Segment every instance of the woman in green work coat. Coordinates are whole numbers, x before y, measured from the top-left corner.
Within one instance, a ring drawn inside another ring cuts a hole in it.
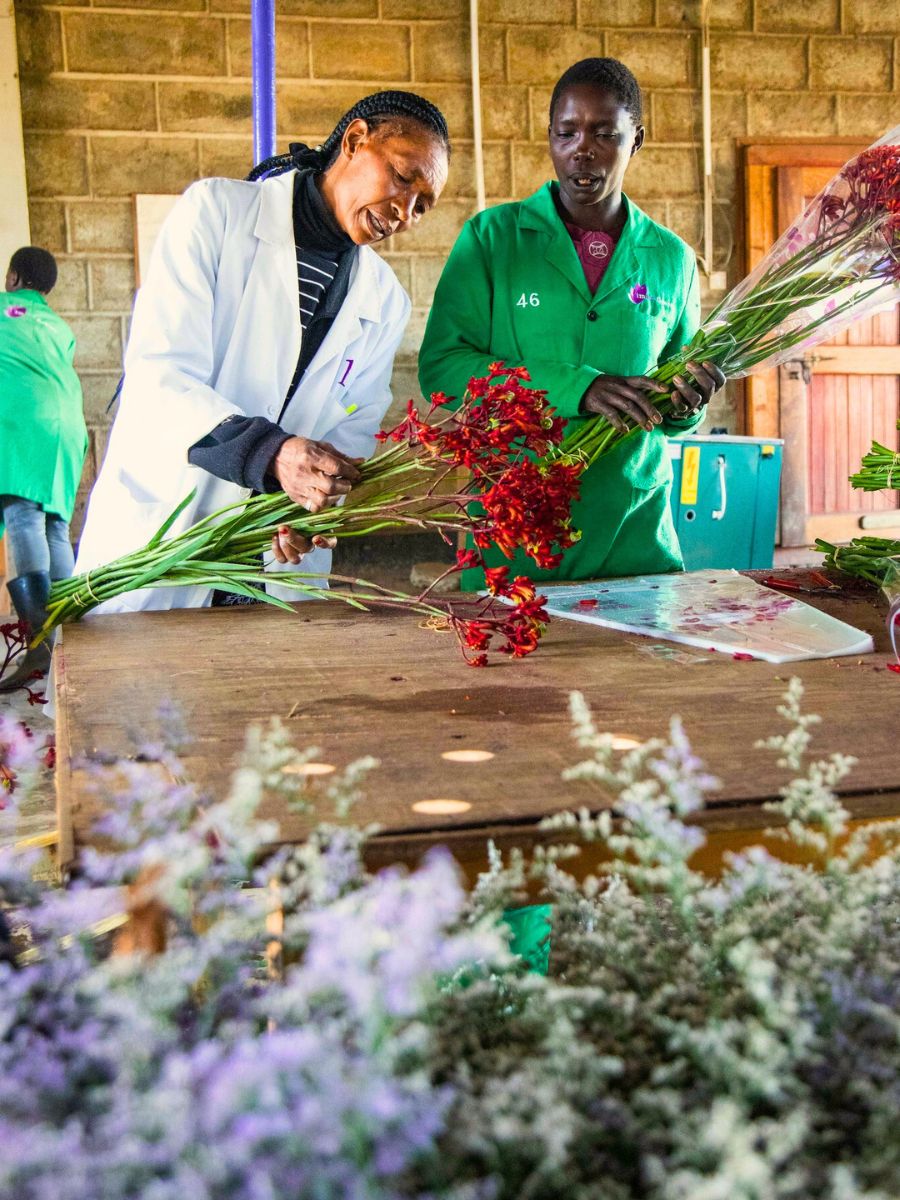
[[[600,414],[618,428],[639,426],[638,431],[585,473],[572,521],[583,533],[555,571],[541,571],[529,560],[519,557],[514,568],[537,580],[622,576],[684,569],[669,506],[671,469],[664,435],[686,432],[700,421],[704,404],[725,379],[713,364],[691,364],[691,378],[676,377],[679,419],[662,418],[647,394],[666,391],[644,375],[690,340],[699,322],[699,290],[694,252],[679,238],[647,216],[621,192],[626,168],[643,143],[640,88],[631,72],[615,59],[592,58],[573,65],[556,84],[550,105],[549,148],[557,179],[522,202],[502,205],[478,214],[464,226],[441,275],[420,353],[419,376],[423,391],[461,396],[470,377],[484,375],[491,360],[524,365],[559,413],[573,423]],[[485,555],[491,565],[505,561],[498,550]],[[478,575],[468,572],[467,586],[479,586]]]
[[[0,299],[0,470],[0,535],[5,527],[18,575],[7,584],[17,615],[31,632],[41,624],[51,581],[71,575],[74,560],[68,531],[87,446],[81,386],[73,365],[75,339],[69,326],[50,307],[46,298],[56,283],[57,267],[53,255],[38,247],[24,247],[13,254]],[[50,651],[45,643],[27,653],[14,672],[0,680],[0,692],[12,691],[49,666]]]

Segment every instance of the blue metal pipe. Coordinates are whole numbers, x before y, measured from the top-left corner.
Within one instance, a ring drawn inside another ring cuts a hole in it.
[[[275,46],[275,0],[251,0],[252,111],[254,151],[254,164],[274,155],[276,148]]]

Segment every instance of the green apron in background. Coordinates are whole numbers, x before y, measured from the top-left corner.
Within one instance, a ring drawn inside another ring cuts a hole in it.
[[[25,289],[14,292],[0,292],[0,495],[12,495],[32,501],[68,522],[71,518],[88,443],[80,382],[73,366],[75,343],[73,332],[39,292]]]

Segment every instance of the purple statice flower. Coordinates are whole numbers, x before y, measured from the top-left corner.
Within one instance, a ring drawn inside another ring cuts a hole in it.
[[[580,882],[555,858],[503,862],[498,851],[471,896],[447,852],[433,852],[417,870],[367,874],[361,855],[367,833],[352,826],[319,825],[305,845],[261,859],[250,850],[273,843],[254,814],[268,775],[247,767],[218,804],[170,778],[180,771],[131,772],[104,825],[119,841],[108,869],[91,862],[81,884],[51,891],[11,846],[0,849],[0,900],[16,953],[0,963],[0,1200],[57,1200],[107,1200],[493,1200],[507,1196],[591,1196],[612,1191],[623,1200],[745,1194],[817,1198],[897,1196],[896,1112],[900,1106],[900,1042],[897,1035],[900,889],[893,841],[873,860],[875,830],[821,873],[753,847],[728,859],[717,884],[689,866],[703,833],[693,820],[713,782],[676,719],[668,734],[618,756],[577,695],[572,704],[579,744],[591,755],[569,778],[598,784],[616,809],[562,813],[551,828],[603,843],[612,854],[603,875]],[[168,937],[158,955],[110,954],[109,928],[130,894],[115,886],[154,864],[163,864]],[[547,979],[528,972],[506,952],[497,912],[533,878],[553,907],[551,969]],[[276,901],[297,935],[277,962],[267,961],[266,913]],[[824,808],[821,762],[784,791],[813,795],[791,825]],[[778,751],[807,724],[793,684],[786,698],[791,733],[767,744]],[[6,738],[32,753],[25,734],[13,729]],[[828,1182],[852,1162],[845,1187]],[[260,763],[273,761],[261,738]]]
[[[87,955],[77,942],[61,955],[52,945],[41,946],[37,960],[17,968],[0,962],[0,993],[4,997],[0,1019],[0,1111],[7,1120],[20,1120],[26,1125],[44,1121],[56,1124],[78,1115],[90,1094],[96,1102],[105,1085],[115,1076],[120,1055],[113,1032],[115,1024],[108,1019],[91,986],[92,965]]]
[[[648,289],[646,285],[642,284],[635,284],[629,292],[629,299],[633,304],[638,305],[642,303],[648,296]]]
[[[313,1196],[370,1197],[396,1194],[384,1186],[412,1167],[423,1154],[433,1153],[454,1096],[450,1087],[434,1087],[424,1070],[396,1071],[391,1042],[368,1053],[354,1045],[342,1023],[325,1018],[305,1028],[275,1030],[266,1035],[206,1041],[186,1051],[168,1053],[152,1089],[142,1094],[131,1087],[113,1088],[108,1112],[98,1124],[97,1144],[105,1148],[97,1194],[119,1196],[126,1170],[132,1195],[178,1193],[155,1189],[176,1178],[193,1176],[204,1189],[182,1192],[222,1200],[253,1200]]]
[[[315,1005],[317,997],[340,996],[349,1011],[365,1024],[382,1019],[397,1019],[413,1014],[441,977],[450,976],[460,968],[503,958],[503,944],[498,931],[470,931],[455,935],[448,931],[460,920],[466,899],[456,864],[446,851],[430,853],[421,869],[410,875],[394,870],[382,872],[366,885],[304,918],[310,940],[302,968],[288,987],[295,1001]]]

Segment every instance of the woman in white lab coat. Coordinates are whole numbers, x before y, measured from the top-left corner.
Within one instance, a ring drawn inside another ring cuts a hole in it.
[[[367,457],[389,402],[392,362],[409,316],[410,302],[391,269],[370,247],[414,225],[436,203],[448,175],[449,143],[446,122],[435,106],[408,92],[382,92],[359,101],[343,118],[320,149],[292,146],[290,155],[266,161],[253,173],[261,182],[212,178],[193,184],[178,201],[161,229],[136,305],[125,360],[124,386],[105,461],[91,496],[76,569],[83,572],[142,546],[188,493],[196,492],[171,531],[176,533],[222,507],[260,491],[282,491],[313,512],[347,493],[359,476],[355,461]],[[203,606],[213,599],[208,588],[144,589],[102,605],[101,612]],[[284,528],[274,540],[268,569],[292,569],[303,554],[303,572],[328,574],[331,554]]]

